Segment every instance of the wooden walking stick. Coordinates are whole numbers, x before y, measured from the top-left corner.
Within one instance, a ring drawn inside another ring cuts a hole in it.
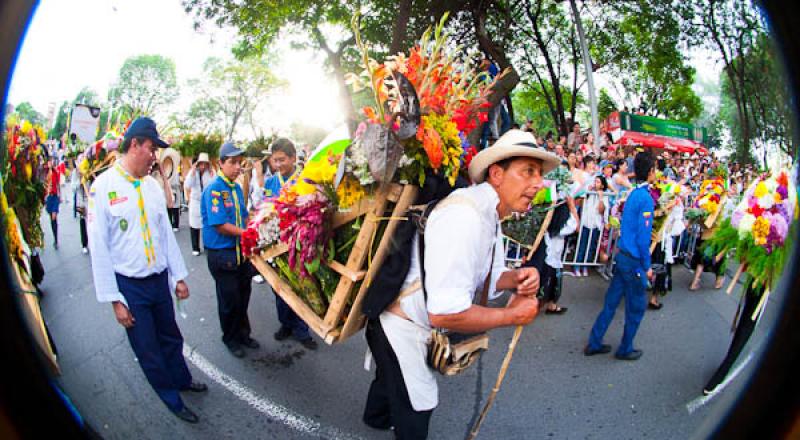
[[[468,439],[473,440],[477,437],[480,427],[487,415],[489,410],[493,404],[504,378],[524,327],[520,325],[516,327],[499,372],[494,386],[478,418],[469,435]],[[527,256],[527,260],[531,259],[543,239],[551,221],[554,212],[555,202],[554,202],[543,221],[541,228]]]

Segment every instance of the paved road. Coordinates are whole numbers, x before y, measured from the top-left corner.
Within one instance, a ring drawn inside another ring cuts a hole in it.
[[[390,434],[369,429],[359,421],[371,376],[363,367],[366,344],[360,335],[334,347],[322,344],[317,352],[309,352],[295,342],[275,342],[271,335],[277,328],[274,297],[265,285],[255,285],[250,308],[253,335],[263,346],[239,360],[230,355],[220,341],[213,284],[204,256],[192,257],[185,214],[177,236],[190,271],[189,282],[191,297],[186,306],[187,318],[177,318],[186,341],[191,370],[196,379],[209,383],[210,391],[204,395],[186,395],[185,400],[203,419],[197,426],[183,423],[170,414],[148,386],[121,327],[116,323],[110,306],[96,302],[91,277],[89,255],[81,255],[77,221],[72,218],[71,206],[62,204],[59,251],[54,250],[48,222],[42,218],[48,246],[42,257],[45,268],[43,311],[57,345],[62,372],[59,382],[86,420],[106,438],[263,438],[267,439],[344,438],[390,439]],[[675,290],[664,299],[664,309],[647,313],[635,342],[645,353],[638,362],[621,362],[610,356],[583,357],[582,352],[591,324],[599,311],[607,283],[596,274],[588,278],[566,278],[562,304],[570,308],[566,316],[541,316],[524,332],[500,394],[481,431],[481,439],[553,438],[576,439],[631,438],[686,439],[724,409],[722,402],[742,388],[742,376],[736,377],[717,397],[700,401],[700,390],[725,355],[731,336],[729,330],[736,304],[735,297],[713,290],[688,293],[689,270],[675,269]],[[431,421],[431,439],[463,439],[492,387],[513,329],[493,331],[490,349],[476,366],[458,377],[440,379],[440,404]],[[607,335],[607,342],[617,345],[622,331],[622,307]],[[764,339],[762,324],[750,344],[757,348]],[[704,288],[714,283],[711,275],[703,275]],[[769,321],[775,305],[770,304],[764,323]]]

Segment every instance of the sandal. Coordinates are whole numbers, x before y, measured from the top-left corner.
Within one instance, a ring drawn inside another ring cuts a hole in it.
[[[648,308],[652,310],[659,310],[663,307],[663,303],[657,303],[655,304],[651,302],[648,302]]]
[[[695,283],[694,282],[689,286],[688,290],[691,291],[695,291],[699,290],[700,287],[699,282]]]
[[[545,314],[549,314],[560,315],[564,314],[569,309],[566,307],[558,307],[555,309],[547,309],[545,310]]]
[[[719,290],[720,289],[723,287],[725,279],[724,277],[717,279],[715,283],[715,289]]]

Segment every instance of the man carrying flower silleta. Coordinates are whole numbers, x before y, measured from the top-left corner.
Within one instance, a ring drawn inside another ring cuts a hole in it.
[[[296,151],[294,145],[289,139],[279,138],[271,145],[271,159],[276,168],[275,174],[265,181],[265,197],[270,198],[277,198],[280,194],[282,188],[288,185],[290,187],[295,184],[300,173],[296,166]],[[281,341],[293,336],[307,349],[312,350],[317,349],[317,344],[310,335],[308,326],[277,293],[275,296],[277,312],[281,327],[274,335],[275,340]],[[297,182],[299,187],[306,182]]]

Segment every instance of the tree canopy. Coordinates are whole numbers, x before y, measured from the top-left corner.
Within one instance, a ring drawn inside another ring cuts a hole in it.
[[[115,107],[125,109],[132,118],[144,115],[152,115],[158,110],[172,103],[178,97],[179,91],[175,70],[175,63],[171,59],[158,55],[139,55],[126,59],[119,71],[117,80],[109,92],[109,101],[114,103]]]

